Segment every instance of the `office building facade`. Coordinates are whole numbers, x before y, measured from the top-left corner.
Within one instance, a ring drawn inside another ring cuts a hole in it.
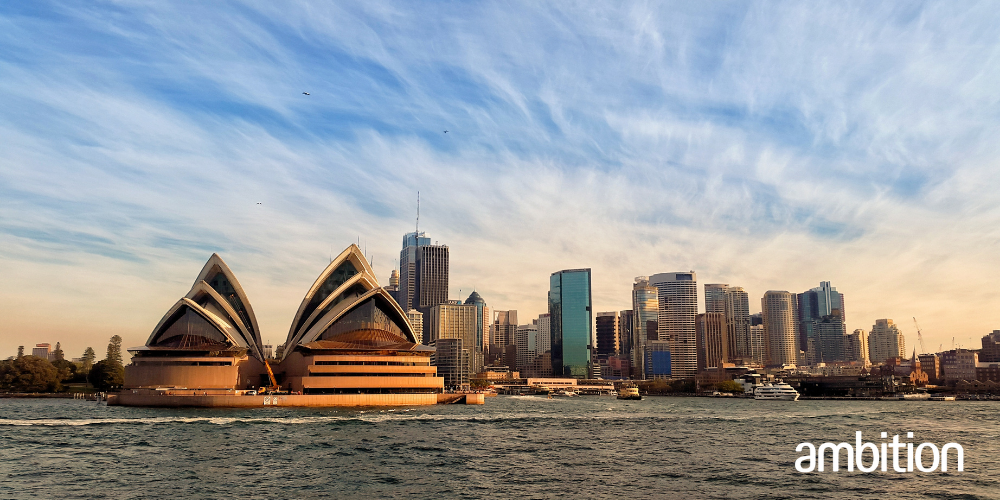
[[[695,318],[697,314],[697,283],[696,272],[681,272],[661,273],[650,276],[649,283],[658,289],[658,338],[671,344],[671,370],[673,378],[694,378],[697,373],[697,356]]]
[[[633,365],[636,369],[635,378],[645,378],[646,357],[644,353],[646,344],[653,340],[659,340],[657,320],[658,310],[658,293],[656,287],[652,286],[646,276],[635,277],[632,293],[633,328],[631,360]]]
[[[591,376],[592,370],[591,350],[596,342],[594,337],[591,296],[591,269],[559,270],[550,276],[550,287],[548,297],[548,311],[550,319],[552,365],[554,376],[560,377],[587,378]]]
[[[877,319],[868,337],[869,351],[869,357],[872,364],[880,365],[885,363],[888,358],[903,358],[905,355],[905,340],[902,333],[891,319]]]
[[[725,320],[725,314],[721,312],[709,312],[696,315],[696,326],[698,361],[698,372],[707,368],[722,368],[724,363],[728,363],[728,331]]]
[[[786,291],[767,291],[762,299],[762,316],[764,329],[767,340],[767,357],[766,364],[775,366],[786,365],[794,365],[798,363],[799,341],[796,317],[797,315],[796,296]]]
[[[797,313],[800,349],[806,352],[806,361],[810,364],[829,362],[845,361],[844,350],[844,336],[846,336],[846,328],[836,332],[831,325],[837,324],[846,325],[844,298],[829,282],[821,282],[820,286],[797,295]],[[831,317],[838,316],[839,321]]]
[[[611,312],[598,312],[595,316],[595,330],[597,342],[596,351],[598,358],[603,359],[613,356],[618,356],[620,351],[619,326],[619,314],[616,310]]]
[[[448,301],[449,271],[449,248],[445,245],[431,245],[430,239],[422,232],[404,234],[403,245],[400,255],[399,288],[395,295],[403,302],[399,304],[405,310],[416,309],[426,316],[432,307]],[[430,339],[428,332],[429,322],[425,321],[423,339]]]

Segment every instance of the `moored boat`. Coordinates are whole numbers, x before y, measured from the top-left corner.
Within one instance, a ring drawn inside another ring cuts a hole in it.
[[[773,400],[796,401],[800,395],[797,391],[788,384],[779,382],[772,384],[765,384],[755,387],[754,392],[754,399],[759,400]]]
[[[621,390],[617,396],[617,399],[622,400],[641,400],[642,398],[638,388],[639,387],[632,386],[628,387],[622,387]]]

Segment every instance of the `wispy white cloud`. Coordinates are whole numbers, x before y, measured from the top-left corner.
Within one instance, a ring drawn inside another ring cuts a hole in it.
[[[117,332],[138,345],[212,252],[220,251],[246,286],[269,339],[282,340],[298,300],[329,256],[360,237],[384,278],[397,257],[402,233],[412,229],[415,191],[422,191],[422,228],[452,249],[452,294],[478,289],[492,307],[519,309],[524,317],[543,312],[549,273],[564,268],[593,267],[596,310],[626,309],[632,276],[693,268],[702,282],[730,282],[758,296],[768,289],[804,290],[828,279],[847,295],[849,328],[866,327],[877,317],[919,317],[931,342],[974,337],[1000,326],[995,297],[982,291],[982,278],[1000,271],[997,142],[998,13],[988,4],[681,4],[505,4],[280,4],[239,5],[24,4],[0,6],[0,137],[0,265],[5,278],[0,286],[0,353],[31,342],[60,340],[74,353]]]

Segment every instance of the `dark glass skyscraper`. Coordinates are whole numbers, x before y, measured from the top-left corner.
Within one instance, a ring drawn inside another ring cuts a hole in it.
[[[591,270],[589,268],[559,271],[551,275],[548,305],[550,320],[552,362],[553,376],[560,377],[586,378],[590,376],[591,364],[591,350],[596,343],[593,334],[593,322],[591,298]]]
[[[400,265],[399,288],[397,294],[399,305],[406,311],[413,309],[420,311],[425,318],[429,317],[430,307],[447,302],[449,279],[449,248],[445,245],[430,245],[431,240],[422,232],[404,234],[403,245],[400,256]],[[423,323],[423,338],[425,342],[429,340],[429,320]]]
[[[798,299],[799,346],[806,352],[808,364],[823,362],[843,361],[845,357],[844,352],[845,321],[844,298],[829,282],[821,282],[820,286],[798,295]]]

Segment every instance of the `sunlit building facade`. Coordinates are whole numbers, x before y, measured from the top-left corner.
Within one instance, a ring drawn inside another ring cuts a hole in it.
[[[649,283],[658,289],[658,339],[669,342],[671,351],[672,376],[679,379],[694,378],[697,373],[697,356],[695,318],[698,307],[697,280],[696,273],[692,271],[663,273],[650,276]]]

